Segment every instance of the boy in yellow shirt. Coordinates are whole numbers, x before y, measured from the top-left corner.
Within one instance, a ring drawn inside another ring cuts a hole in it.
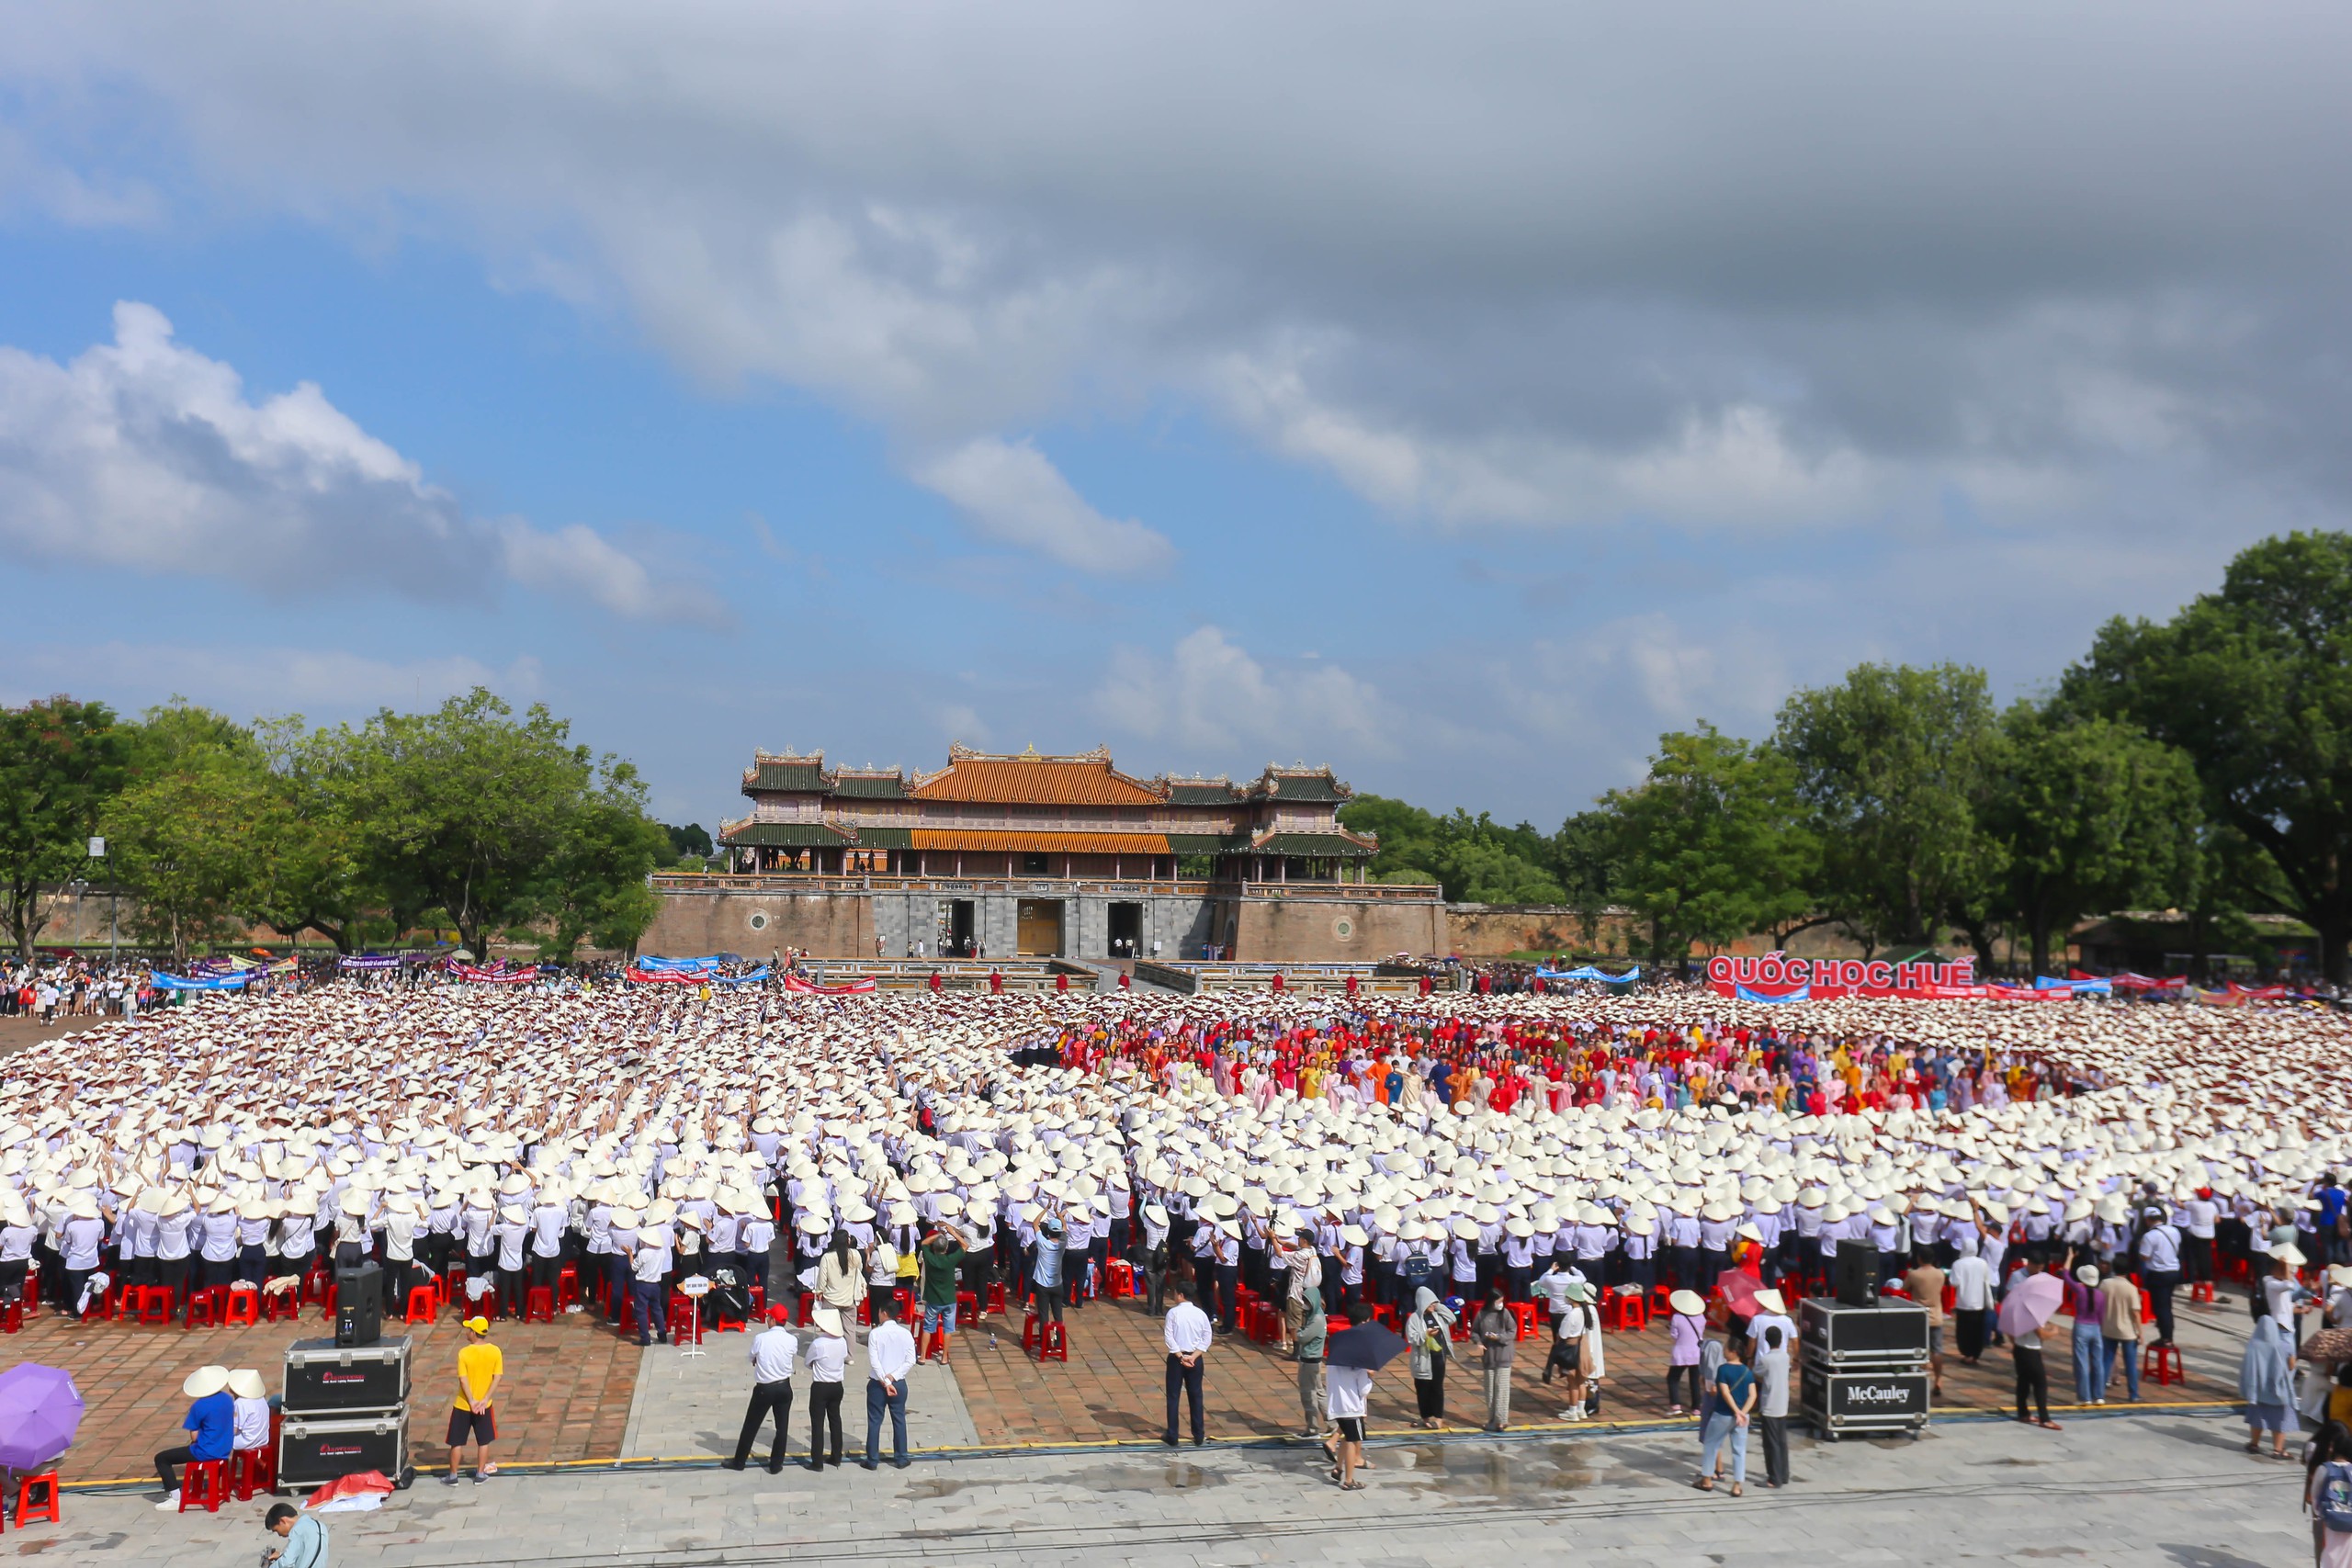
[[[486,1318],[476,1316],[463,1323],[469,1339],[457,1355],[458,1389],[448,1427],[449,1472],[445,1484],[458,1484],[462,1450],[469,1440],[475,1445],[475,1480],[480,1483],[497,1473],[498,1466],[488,1459],[488,1447],[496,1438],[493,1407],[494,1393],[503,1375],[503,1354],[486,1339],[490,1325]]]

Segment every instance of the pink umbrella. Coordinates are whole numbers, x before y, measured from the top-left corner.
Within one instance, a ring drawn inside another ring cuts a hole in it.
[[[2056,1314],[2064,1295],[2063,1283],[2057,1277],[2046,1273],[2025,1276],[2009,1288],[1998,1313],[1998,1327],[2003,1334],[2018,1338],[2034,1335]]]

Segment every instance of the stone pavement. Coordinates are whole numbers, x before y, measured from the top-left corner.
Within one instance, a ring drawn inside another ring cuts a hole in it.
[[[732,1455],[750,1392],[749,1336],[731,1333],[705,1337],[703,1356],[684,1355],[678,1348],[656,1346],[642,1352],[635,1395],[620,1452],[630,1459],[705,1459]],[[919,1365],[909,1380],[908,1438],[912,1449],[971,1449],[980,1442],[956,1380],[937,1365]],[[862,1453],[865,1429],[866,1351],[861,1337],[854,1336],[842,1416],[846,1449]],[[805,1459],[809,1440],[809,1378],[804,1363],[796,1367],[787,1452]],[[765,1459],[774,1429],[772,1420],[753,1446],[753,1463]],[[804,1349],[814,1330],[795,1331]],[[889,1443],[886,1416],[882,1442]]]
[[[293,1340],[333,1335],[314,1304],[300,1321],[229,1329],[160,1327],[96,1321],[80,1323],[47,1311],[15,1336],[0,1336],[0,1369],[25,1360],[69,1369],[86,1404],[80,1434],[59,1468],[68,1484],[153,1475],[153,1453],[186,1440],[176,1432],[187,1403],[178,1391],[187,1373],[207,1363],[258,1369],[274,1393],[282,1387],[283,1352]],[[502,1438],[495,1456],[505,1461],[562,1461],[619,1455],[639,1367],[636,1344],[596,1327],[583,1313],[549,1325],[498,1323],[492,1337],[505,1357],[505,1380],[497,1401]],[[437,1325],[408,1328],[388,1322],[386,1333],[412,1335],[416,1416],[411,1424],[419,1463],[447,1461],[442,1440],[454,1389],[455,1355],[464,1337],[450,1308]]]
[[[2143,1568],[2301,1568],[2312,1548],[2299,1507],[2300,1468],[2245,1456],[2239,1426],[2218,1416],[2170,1415],[2079,1419],[2054,1435],[1989,1418],[1939,1423],[1919,1438],[1792,1446],[1794,1487],[1736,1498],[1690,1491],[1696,1449],[1688,1433],[1392,1441],[1374,1445],[1365,1492],[1339,1493],[1306,1445],[926,1458],[906,1472],[734,1473],[709,1467],[651,1472],[570,1469],[448,1487],[429,1480],[371,1514],[327,1515],[336,1562],[435,1568],[530,1562],[565,1568],[922,1560],[1077,1568],[1322,1562],[1354,1568],[1455,1568],[1470,1563],[1566,1561],[1754,1568],[1871,1562],[2129,1564]],[[259,1500],[210,1516],[159,1514],[144,1495],[68,1495],[63,1524],[29,1527],[16,1550],[51,1561],[161,1568],[249,1562],[262,1543]]]

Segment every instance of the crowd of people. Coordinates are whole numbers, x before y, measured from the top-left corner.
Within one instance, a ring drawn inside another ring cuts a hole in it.
[[[1549,1365],[1593,1400],[1606,1376],[1597,1308],[1611,1292],[1667,1284],[1705,1300],[1730,1269],[1751,1270],[1758,1290],[1818,1285],[1845,1247],[1871,1247],[1888,1282],[1920,1266],[1950,1272],[1957,1353],[1981,1356],[2011,1263],[2146,1286],[2159,1339],[2171,1337],[2173,1291],[2234,1266],[2288,1283],[2266,1310],[2289,1331],[2352,1305],[2328,1268],[2352,1266],[2338,1168],[2352,1162],[2346,1021],[2325,1010],[1859,1001],[1764,1007],[1688,993],[1370,996],[922,993],[809,998],[750,987],[365,987],[328,984],[294,996],[192,1001],[53,1041],[0,1064],[0,1297],[28,1278],[70,1312],[124,1284],[288,1291],[333,1265],[380,1260],[388,1308],[427,1274],[462,1279],[472,1311],[514,1313],[568,1266],[605,1311],[663,1338],[671,1287],[697,1274],[786,1305],[804,1293],[846,1325],[921,1306],[921,1355],[948,1355],[960,1304],[1035,1314],[1042,1347],[1124,1259],[1156,1311],[1181,1287],[1218,1332],[1237,1331],[1242,1291],[1279,1303],[1294,1348],[1322,1321],[1386,1309],[1411,1344],[1467,1318],[1487,1380],[1487,1425],[1507,1425],[1510,1348],[1490,1315],[1539,1301],[1561,1325]],[[1776,1387],[1771,1347],[1742,1333],[1690,1394],[1734,1455]],[[1443,1420],[1442,1368],[1412,1362],[1423,1420]]]

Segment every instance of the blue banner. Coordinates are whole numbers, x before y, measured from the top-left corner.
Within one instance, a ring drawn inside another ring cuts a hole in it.
[[[1747,987],[1739,987],[1735,990],[1738,1000],[1766,1004],[1803,1002],[1810,1000],[1810,984],[1787,993],[1776,995],[1766,994]]]
[[[740,985],[765,980],[770,976],[770,966],[763,965],[749,973],[738,976],[710,975],[706,977],[716,983],[727,985]]]
[[[1641,970],[1638,965],[1621,975],[1612,975],[1589,964],[1564,971],[1553,971],[1539,965],[1535,973],[1538,977],[1545,979],[1594,981],[1611,984],[1631,983],[1639,980]]]
[[[702,973],[718,967],[721,961],[715,956],[675,959],[647,956],[637,960],[637,967],[649,972]]]
[[[181,976],[155,971],[151,976],[151,983],[156,989],[184,991],[216,991],[241,990],[250,984],[254,975],[248,972],[209,976]]]
[[[2112,991],[2111,982],[2104,978],[2078,980],[2048,976],[2037,976],[2034,983],[2035,989],[2044,991],[2064,989],[2078,995],[2085,994],[2109,995]]]

